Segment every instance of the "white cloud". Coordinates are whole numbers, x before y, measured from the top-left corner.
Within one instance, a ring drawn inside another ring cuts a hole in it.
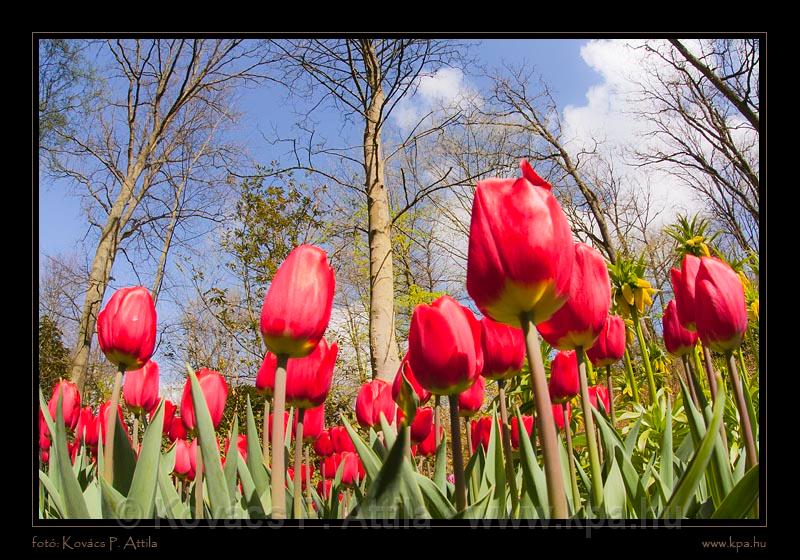
[[[647,123],[636,116],[635,112],[651,107],[635,95],[636,83],[646,79],[647,65],[653,63],[653,59],[642,47],[644,41],[616,40],[594,40],[583,46],[580,52],[585,63],[600,74],[602,82],[589,88],[586,94],[586,103],[581,106],[566,106],[563,111],[563,130],[568,148],[574,153],[584,148],[591,148],[597,140],[601,142],[598,148],[601,152],[618,154],[635,149],[643,149],[657,145],[661,141],[646,135],[649,129]],[[634,166],[630,158],[626,158],[626,165],[622,167],[622,172],[630,184],[651,185],[654,202],[665,209],[658,222],[671,222],[677,213],[687,211],[697,206],[694,192],[679,180],[659,170]],[[701,48],[699,41],[690,41],[687,47],[694,52],[699,52]]]
[[[395,123],[403,132],[408,132],[419,123],[421,119],[431,112],[435,114],[445,108],[451,109],[469,101],[474,101],[477,95],[476,90],[467,83],[461,70],[456,68],[442,68],[430,75],[423,75],[418,78],[414,94],[401,100],[394,109],[392,116]]]

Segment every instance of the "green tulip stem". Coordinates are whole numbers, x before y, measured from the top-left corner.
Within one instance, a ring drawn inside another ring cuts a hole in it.
[[[607,386],[610,406],[610,414],[612,426],[616,427],[616,418],[614,400],[614,392],[612,379],[611,366],[607,364],[606,369]]]
[[[742,351],[740,346],[737,352],[740,368],[740,377],[744,394],[745,402],[747,406],[747,412],[750,419],[751,430],[756,438],[758,433],[757,417],[753,403],[749,386],[749,376],[744,361]]]
[[[696,368],[696,364],[698,356],[697,352],[693,351],[694,362],[687,354],[686,359],[686,364],[688,367],[687,371],[690,376],[695,389],[695,395],[697,398],[698,403],[701,410],[705,410],[708,401],[703,389],[703,385],[698,376],[698,371]]]
[[[505,380],[498,380],[498,397],[500,405],[501,425],[501,433],[505,464],[506,476],[510,488],[512,504],[512,512],[516,512],[518,507],[519,498],[514,467],[513,466],[513,457],[506,401],[505,384]],[[525,429],[520,425],[520,430]]]
[[[527,312],[521,315],[521,325],[525,338],[527,356],[531,372],[536,413],[536,420],[541,442],[549,504],[551,508],[550,516],[554,518],[567,519],[569,515],[560,460],[560,454],[552,408],[547,385],[547,381],[541,351],[539,336],[532,318]]]
[[[642,359],[647,377],[651,403],[654,403],[656,399],[657,390],[648,350],[645,341],[638,312],[634,306],[632,313],[635,330],[640,348]]]
[[[262,451],[263,461],[268,470],[270,465],[269,454],[269,421],[270,407],[269,400],[265,398],[264,407],[262,434]]]
[[[302,477],[303,435],[304,409],[300,407],[297,411],[297,422],[295,438],[295,443],[293,484],[294,488],[293,497],[293,503],[294,519],[302,519]]]
[[[744,437],[746,454],[746,466],[748,470],[758,463],[758,458],[753,435],[752,426],[745,401],[740,377],[738,372],[735,358],[730,350],[726,355],[728,368],[737,408],[739,415],[741,431]]]
[[[681,359],[685,375],[692,400],[697,407],[700,406],[695,386],[694,377],[690,370],[689,361],[687,355],[682,355]]]
[[[453,464],[455,483],[455,490],[457,511],[462,511],[466,509],[466,493],[464,467],[462,445],[459,426],[458,401],[458,395],[449,395],[452,448]]]
[[[441,436],[440,432],[441,430],[440,407],[440,395],[435,395],[434,399],[435,403],[434,408],[434,433],[436,448],[438,449],[441,440]]]
[[[566,402],[562,406],[562,412],[564,429],[571,483],[571,489],[573,498],[574,510],[577,511],[580,509],[581,501],[578,487],[571,431],[571,427],[567,415]]]
[[[578,361],[581,403],[584,420],[585,432],[589,454],[592,478],[593,505],[598,511],[602,504],[603,497],[602,478],[602,472],[599,457],[595,429],[594,419],[591,411],[592,406],[589,398],[587,377],[586,372],[586,358],[585,353],[582,347],[576,347],[576,352]]]
[[[624,355],[624,362],[629,381],[631,386],[634,400],[635,404],[640,404],[640,398],[638,386],[633,370],[629,351],[626,344]]]
[[[104,477],[109,484],[113,486],[114,463],[113,459],[114,455],[114,446],[117,411],[125,367],[121,365],[116,374],[109,408],[107,413],[106,426],[107,441],[103,441],[104,449]]]
[[[468,417],[464,417],[464,428],[467,445],[468,452],[471,456],[473,448],[471,432],[470,425],[470,420]]]
[[[306,501],[307,511],[310,513],[312,510],[312,506],[313,500],[311,492],[311,467],[309,446],[307,444],[305,447],[305,457],[304,466],[306,477]]]
[[[716,403],[717,393],[717,377],[714,370],[712,358],[710,350],[705,345],[701,344],[701,345],[705,368],[709,385],[709,388],[712,399],[712,403]],[[729,449],[724,421],[720,427],[720,433],[724,448]],[[720,382],[722,379],[720,376]]]
[[[204,499],[203,494],[203,460],[200,446],[198,443],[196,450],[196,464],[195,487],[195,519],[202,519],[204,516],[204,510],[203,503]]]
[[[699,390],[702,392],[705,387],[704,379],[701,373],[702,372],[706,371],[701,360],[700,351],[699,347],[696,345],[692,352],[693,356],[693,366],[695,370],[696,380],[700,381]],[[709,387],[709,394],[710,392],[710,385]],[[712,396],[712,402],[713,400],[713,394]]]
[[[284,453],[285,430],[283,420],[285,409],[286,370],[288,355],[278,353],[275,377],[273,425],[271,438],[272,444],[271,494],[272,508],[272,519],[285,519],[286,515],[285,492],[285,479],[286,467]]]
[[[138,448],[139,442],[139,419],[138,414],[134,414],[133,425],[133,443],[135,448]]]

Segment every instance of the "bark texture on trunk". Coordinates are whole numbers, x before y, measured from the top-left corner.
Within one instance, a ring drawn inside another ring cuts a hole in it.
[[[392,382],[400,364],[399,351],[395,333],[394,278],[391,231],[391,217],[388,193],[386,189],[381,137],[382,112],[385,99],[382,87],[382,77],[374,46],[370,40],[362,40],[362,46],[371,95],[365,116],[364,141],[365,187],[367,191],[369,228],[370,294],[369,331],[372,376]]]

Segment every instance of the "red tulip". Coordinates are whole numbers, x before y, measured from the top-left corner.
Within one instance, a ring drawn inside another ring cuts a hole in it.
[[[553,360],[551,366],[551,374],[549,384],[549,392],[552,403],[562,403],[569,400],[578,395],[580,390],[578,365],[575,351],[560,351]]]
[[[163,432],[166,436],[169,434],[173,419],[175,415],[177,408],[170,400],[166,399],[164,401]],[[154,417],[159,403],[157,401],[156,404],[149,412],[149,420],[151,423]],[[170,440],[174,442],[174,439]]]
[[[357,397],[355,406],[357,419],[360,425],[364,427],[380,426],[380,413],[382,412],[389,423],[393,422],[395,417],[395,412],[397,407],[391,396],[391,386],[388,382],[381,379],[375,379],[362,385]]]
[[[479,444],[483,445],[484,451],[487,451],[491,434],[492,422],[492,417],[488,416],[484,416],[475,420],[472,420],[470,424],[472,445],[472,453],[474,454]]]
[[[196,438],[193,443],[194,449],[188,444],[186,440],[181,438],[176,440],[175,445],[175,459],[173,471],[179,478],[185,478],[189,480],[193,480],[196,474],[192,465],[196,462],[191,458],[196,448]]]
[[[426,439],[433,429],[433,409],[429,407],[418,408],[410,427],[410,435],[412,444],[416,444],[421,442]],[[402,423],[404,416],[402,409],[397,408],[397,419],[398,423]]]
[[[45,464],[49,463],[49,452],[45,450],[41,450],[41,462]]]
[[[107,401],[101,405],[98,414],[98,421],[100,424],[100,430],[103,439],[104,445],[106,445],[107,437],[108,415],[109,409],[111,405],[110,401]],[[124,418],[121,406],[117,404],[117,414],[123,426],[125,425]],[[127,430],[122,430],[127,436],[130,442],[131,437]],[[116,427],[115,432],[120,431]]]
[[[50,401],[48,403],[48,409],[52,420],[55,422],[57,417],[57,410],[59,395],[61,395],[64,426],[71,430],[75,428],[79,418],[81,407],[81,397],[76,384],[65,380],[60,380],[54,387]]]
[[[510,421],[511,427],[511,432],[510,436],[513,449],[519,449],[520,441],[519,421],[515,415]],[[527,415],[523,415],[522,418],[524,427],[529,437],[531,436],[533,427],[534,420],[533,416]]]
[[[314,441],[323,431],[325,418],[325,411],[324,404],[317,407],[305,410],[303,422],[303,440],[306,442]],[[293,421],[294,426],[293,430],[296,431],[298,417],[298,413],[296,410]]]
[[[602,367],[614,364],[624,357],[626,341],[626,327],[623,319],[616,315],[608,315],[602,330],[598,338],[592,346],[586,351],[586,355],[595,367]]]
[[[414,375],[409,362],[409,353],[405,353],[399,369],[394,379],[392,386],[392,398],[397,402],[399,398],[403,373],[411,385],[419,399],[420,406],[425,404],[431,399],[431,394],[421,386]]]
[[[568,350],[580,347],[587,349],[591,347],[603,329],[610,305],[611,291],[607,266],[602,256],[598,251],[583,243],[576,243],[574,252],[575,258],[569,292],[569,298],[560,309],[555,312],[550,319],[538,325],[539,333],[550,345],[562,350]]]
[[[524,336],[521,329],[493,321],[485,316],[481,321],[481,336],[484,364],[481,374],[485,378],[493,380],[501,380],[508,379],[520,373],[525,359],[525,345]]]
[[[418,444],[417,449],[417,453],[422,456],[434,456],[437,450],[435,433],[435,429],[432,428],[427,437]],[[440,425],[439,429],[440,435],[440,442],[442,436],[444,433],[444,428]]]
[[[520,326],[520,318],[523,313],[529,314],[536,325],[549,319],[568,297],[574,249],[570,227],[565,215],[551,191],[551,186],[536,174],[524,159],[521,163],[523,177],[518,179],[489,179],[478,183],[472,209],[467,266],[467,291],[482,313],[496,321],[515,326]]]
[[[335,282],[333,269],[328,265],[326,252],[316,247],[307,245],[300,245],[290,253],[274,275],[263,304],[260,322],[260,329],[267,348],[274,354],[283,354],[293,358],[301,358],[311,353],[320,341],[328,325],[331,313]]]
[[[682,356],[687,354],[694,349],[698,336],[696,332],[690,331],[682,326],[678,318],[675,300],[671,300],[664,311],[662,319],[663,336],[666,349],[673,355]]]
[[[678,317],[681,324],[687,329],[691,331],[696,331],[696,309],[695,305],[696,297],[696,280],[700,265],[700,258],[690,254],[686,254],[682,262],[680,270],[673,268],[671,271],[671,277],[675,298]]]
[[[353,452],[343,452],[334,454],[324,460],[323,466],[325,477],[330,479],[334,479],[341,464],[344,463],[341,481],[342,485],[349,486],[356,484],[364,478],[364,474],[363,467],[357,454]]]
[[[247,438],[245,434],[239,434],[237,437],[237,448],[243,459],[246,461],[247,457]],[[225,438],[224,443],[224,454],[227,459],[227,457],[229,452],[230,442],[229,438]]]
[[[486,382],[484,376],[478,376],[471,387],[458,395],[458,401],[459,415],[463,417],[469,417],[480,411],[482,407],[485,393],[485,386]]]
[[[154,409],[158,405],[160,401],[158,393],[159,385],[159,369],[158,365],[154,360],[150,360],[142,368],[127,372],[124,382],[123,395],[126,404],[137,413],[141,413]]]
[[[324,337],[315,348],[305,357],[288,360],[286,376],[286,405],[306,409],[318,407],[325,401],[330,390],[334,368],[339,348],[335,342],[329,346]],[[269,351],[264,359],[256,380],[256,388],[269,396],[273,396],[275,380],[275,373],[277,366],[277,356]]]
[[[40,408],[39,413],[39,445],[40,449],[44,450],[48,450],[51,444],[49,436],[49,429],[44,418],[42,410]]]
[[[149,291],[141,286],[121,288],[115,292],[97,318],[97,330],[99,346],[108,359],[118,367],[127,370],[135,370],[143,367],[150,359],[155,349],[157,316],[154,303]]]
[[[81,445],[80,441],[76,440],[71,443],[67,444],[71,463],[74,465],[76,459]]]
[[[215,428],[220,424],[224,410],[228,393],[228,388],[224,378],[219,372],[205,368],[202,368],[195,373],[209,410],[212,422]],[[190,379],[187,378],[184,388],[181,403],[181,417],[188,430],[194,429],[196,424]]]
[[[728,265],[715,257],[702,257],[696,281],[696,325],[699,336],[703,343],[712,350],[720,353],[731,352],[739,347],[746,331],[748,318],[743,286],[740,276]]]
[[[601,385],[597,385],[588,388],[589,399],[592,406],[599,410],[598,403],[598,395],[605,411],[610,411],[610,401],[607,387]]]
[[[329,430],[323,430],[316,439],[313,446],[316,454],[320,457],[327,457],[333,454],[334,451],[333,444]]]
[[[564,407],[566,407],[567,419],[568,422],[571,421],[571,406],[569,402],[566,402],[564,405],[560,404],[552,404],[552,410],[553,416],[558,429],[563,431],[565,427],[564,423],[563,414]]]
[[[449,296],[442,296],[430,305],[418,304],[413,313],[409,333],[409,361],[414,374],[422,387],[432,393],[442,395],[458,394],[470,387],[483,368],[483,355],[481,344],[480,324],[471,311],[459,304]]]
[[[171,420],[169,424],[168,431],[168,439],[171,441],[175,441],[179,439],[186,439],[187,435],[187,431],[185,426],[180,416],[174,415]]]
[[[329,432],[334,452],[339,453],[347,451],[351,452],[355,452],[355,447],[345,427],[341,426],[337,426],[330,428]]]
[[[301,469],[301,485],[304,490],[309,480],[309,476],[313,476],[314,470],[313,465],[309,465],[307,470],[305,464]],[[288,476],[287,484],[294,479],[294,468],[292,467],[287,468]]]
[[[319,496],[326,500],[330,498],[332,489],[332,479],[321,479],[317,484],[317,492]],[[338,501],[341,502],[343,498],[343,493],[339,491],[338,496]],[[314,503],[314,507],[316,508],[316,504]]]
[[[89,447],[95,447],[98,445],[99,433],[97,418],[93,415],[91,407],[88,406],[81,409],[75,433],[76,437],[76,441],[83,442]]]
[[[269,440],[272,436],[274,413],[271,413],[268,420],[268,430],[267,439]],[[289,412],[284,410],[283,420],[284,430],[284,434],[287,434],[287,429],[289,417]],[[294,438],[294,431],[288,431],[291,440],[295,439]]]

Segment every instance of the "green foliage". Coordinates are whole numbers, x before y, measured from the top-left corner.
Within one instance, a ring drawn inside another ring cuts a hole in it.
[[[38,357],[39,377],[39,382],[48,395],[59,379],[68,377],[69,359],[69,352],[62,342],[62,334],[56,322],[47,315],[43,315],[39,320],[38,332],[39,338],[39,353]]]
[[[719,235],[720,231],[710,232],[710,222],[706,219],[700,218],[698,213],[690,218],[685,215],[678,215],[675,223],[666,227],[664,231],[676,242],[676,263],[680,262],[687,253],[698,257],[709,256],[716,251],[712,245]]]

